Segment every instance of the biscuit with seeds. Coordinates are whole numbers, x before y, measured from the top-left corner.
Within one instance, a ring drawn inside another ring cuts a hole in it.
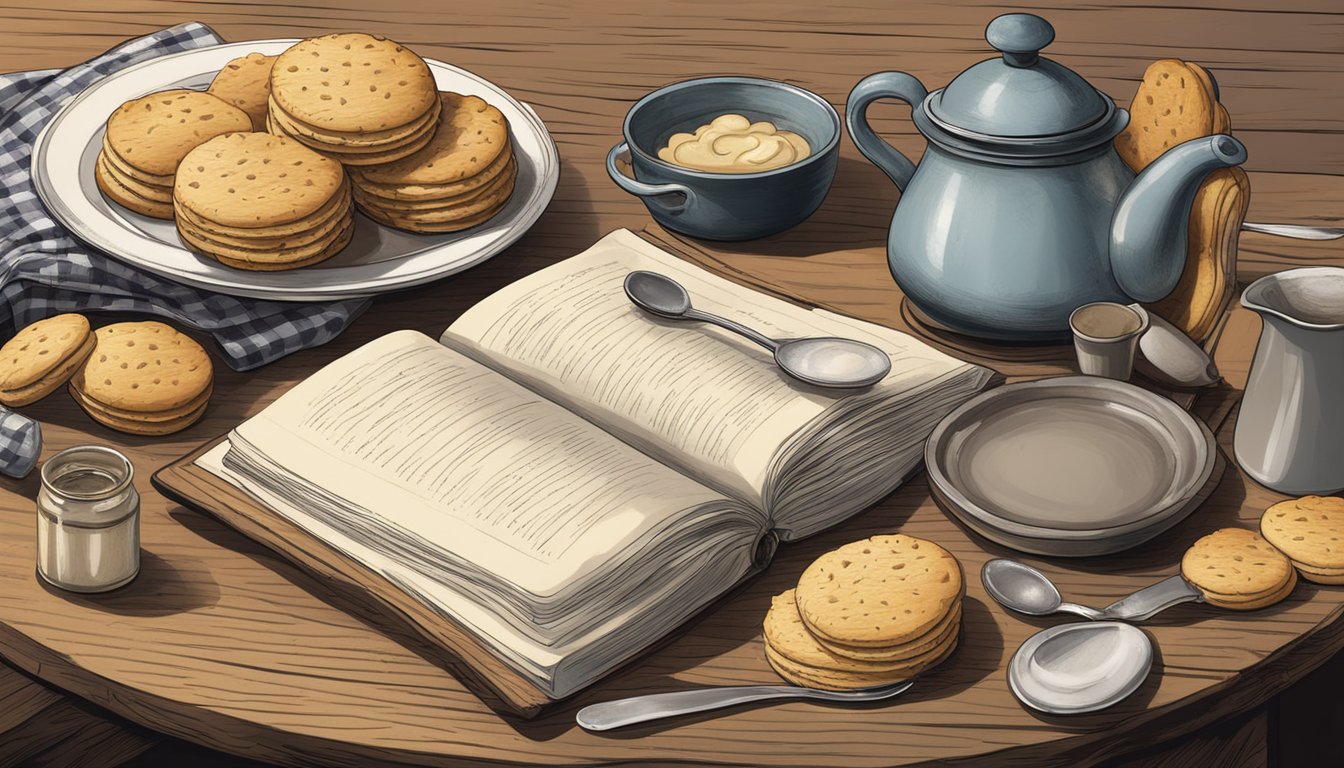
[[[253,131],[265,131],[270,89],[270,76],[273,65],[277,57],[254,52],[230,61],[219,71],[208,87],[207,92],[248,113]]]
[[[54,391],[69,379],[94,349],[95,343],[88,321],[80,314],[61,314],[32,323],[21,330],[0,348],[0,404],[12,407],[20,407],[37,401]]]
[[[1310,495],[1299,498],[1280,502],[1269,507],[1261,517],[1260,529],[1265,539],[1288,557],[1306,579],[1320,583],[1340,583],[1336,579],[1344,578],[1344,498]]]
[[[949,552],[931,542],[900,534],[876,536],[849,544],[821,556],[801,576],[796,591],[798,610],[808,629],[821,639],[839,645],[866,648],[889,648],[923,635],[944,618],[961,595],[963,582],[959,563]]]
[[[1221,601],[1251,600],[1275,594],[1294,576],[1293,568],[1287,557],[1264,538],[1253,531],[1239,528],[1224,528],[1200,538],[1185,553],[1180,564],[1183,577],[1207,596]]]
[[[71,385],[97,403],[116,410],[137,413],[159,413],[184,406],[197,398],[211,386],[213,370],[210,357],[198,343],[168,325],[155,321],[115,323],[96,330],[97,348],[71,380]]]
[[[196,147],[185,157],[174,184],[175,202],[203,219],[230,227],[266,228],[291,223],[313,215],[345,189],[345,174],[340,164],[321,155],[286,137],[250,132],[218,137]]]
[[[215,137],[231,133],[252,131],[251,119],[246,112],[209,93],[191,90],[170,90],[151,94],[123,103],[107,120],[106,139],[119,157],[131,166],[153,176],[172,176],[180,162],[193,148]]]
[[[507,120],[499,110],[478,97],[445,92],[440,94],[443,115],[433,136],[426,147],[412,156],[381,166],[352,172],[358,183],[366,182],[394,186],[435,186],[464,181],[485,172],[509,147]]]

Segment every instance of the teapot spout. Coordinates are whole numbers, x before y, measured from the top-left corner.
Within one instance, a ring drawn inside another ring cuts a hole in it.
[[[1217,169],[1242,164],[1247,158],[1246,148],[1238,141],[1226,134],[1193,139],[1170,149],[1141,172],[1121,197],[1112,219],[1110,253],[1112,271],[1121,289],[1136,302],[1151,302],[1163,298],[1175,288],[1185,266],[1190,208],[1200,185],[1208,174]]]

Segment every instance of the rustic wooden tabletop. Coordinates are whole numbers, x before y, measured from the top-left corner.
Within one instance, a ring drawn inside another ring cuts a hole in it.
[[[221,371],[206,419],[169,439],[129,438],[94,425],[62,394],[26,409],[44,424],[48,453],[87,441],[119,445],[135,459],[144,498],[144,573],[131,588],[104,598],[75,598],[38,587],[33,572],[33,479],[0,483],[0,653],[13,667],[0,667],[0,764],[118,765],[169,737],[267,761],[297,764],[455,764],[479,761],[550,764],[638,761],[881,765],[960,760],[976,764],[1093,764],[1135,753],[1133,766],[1200,755],[1201,765],[1263,765],[1269,757],[1273,698],[1344,646],[1344,590],[1305,586],[1279,608],[1240,617],[1182,608],[1150,629],[1162,653],[1160,672],[1130,701],[1111,713],[1066,720],[1029,716],[1006,692],[1000,668],[1020,640],[1043,625],[1006,617],[972,581],[963,648],[902,707],[851,712],[791,704],[609,738],[585,734],[571,725],[574,705],[645,688],[772,679],[760,659],[756,625],[771,594],[821,550],[866,533],[904,526],[952,546],[971,574],[985,558],[1005,553],[946,520],[917,479],[854,526],[784,552],[769,574],[664,650],[547,719],[528,724],[499,719],[417,652],[416,640],[380,632],[319,598],[318,587],[250,541],[157,495],[147,484],[150,472],[254,413],[306,373],[388,330],[409,327],[436,334],[469,305],[514,279],[581,250],[611,228],[646,226],[646,211],[607,180],[601,164],[629,104],[655,87],[690,76],[737,73],[780,78],[814,90],[842,110],[848,89],[870,71],[901,68],[938,87],[988,53],[982,27],[1006,7],[969,3],[647,2],[441,4],[401,0],[378,3],[152,2],[0,3],[0,71],[58,67],[81,61],[127,39],[190,19],[208,23],[229,40],[298,37],[340,30],[376,31],[490,79],[536,108],[559,144],[563,167],[556,199],[532,232],[504,255],[457,278],[380,300],[339,340],[245,375]],[[1335,2],[1193,2],[1169,8],[1134,1],[1102,5],[1042,1],[1035,6],[1058,30],[1047,55],[1077,70],[1124,105],[1148,62],[1169,56],[1198,61],[1215,71],[1237,135],[1249,148],[1254,221],[1344,224],[1344,18]],[[777,292],[899,326],[902,318],[880,254],[896,190],[845,141],[835,188],[815,219],[784,236],[709,252],[706,264],[745,275]],[[1233,466],[1203,509],[1152,547],[1104,562],[1040,564],[1086,600],[1098,603],[1173,570],[1180,551],[1202,533],[1221,524],[1251,524],[1274,496],[1243,479]],[[1233,312],[1218,357],[1230,386],[1194,407],[1225,440],[1258,328],[1250,313]],[[1241,281],[1293,265],[1344,262],[1339,243],[1297,243],[1248,233],[1241,239]],[[915,157],[923,145],[902,107],[875,106],[874,128]]]

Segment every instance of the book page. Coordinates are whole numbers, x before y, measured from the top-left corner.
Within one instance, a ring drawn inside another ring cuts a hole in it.
[[[893,396],[965,365],[901,333],[872,326],[867,330],[736,285],[672,255],[625,230],[617,230],[577,256],[515,282],[475,305],[446,330],[442,341],[518,379],[709,484],[762,508],[775,454],[793,435],[848,398]],[[627,273],[642,269],[669,275],[686,287],[696,308],[733,319],[770,337],[842,336],[864,340],[886,351],[894,363],[889,377],[863,393],[819,389],[798,382],[777,370],[771,352],[735,334],[707,324],[659,319],[633,306],[622,290]]]
[[[562,589],[579,589],[593,569],[661,533],[697,508],[715,504],[721,495],[676,473],[551,402],[417,332],[401,330],[370,343],[312,375],[234,431],[237,440],[272,458],[306,483],[387,523],[389,532],[444,549],[537,596],[552,596]]]

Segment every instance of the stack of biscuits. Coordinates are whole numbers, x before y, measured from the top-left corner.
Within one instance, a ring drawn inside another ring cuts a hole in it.
[[[1263,537],[1287,556],[1302,578],[1319,584],[1338,585],[1344,584],[1344,498],[1311,495],[1300,498],[1281,502],[1268,508],[1262,517],[1260,527]]]
[[[440,94],[442,118],[428,145],[406,158],[379,166],[350,168],[356,200],[361,210],[378,222],[401,229],[425,233],[453,232],[473,227],[491,218],[508,202],[518,171],[508,136],[508,124],[501,112],[478,97],[444,92]]]
[[[958,643],[964,585],[959,563],[949,552],[931,542],[900,534],[877,536],[849,544],[821,556],[803,573],[796,588],[776,596],[763,624],[767,661],[782,678],[797,685],[830,690],[851,690],[895,683],[915,676],[947,659]]]
[[[344,32],[305,40],[280,53],[271,70],[268,122],[270,132],[288,136],[326,156],[352,166],[377,165],[401,159],[424,147],[435,133],[440,117],[440,105],[433,76],[422,58],[393,41],[365,34]]]
[[[25,406],[45,397],[65,383],[94,351],[95,340],[87,320],[79,314],[63,314],[35,322],[21,330],[0,349],[0,404],[12,407]]]
[[[1201,538],[1187,550],[1181,561],[1181,575],[1202,593],[1208,604],[1232,610],[1254,610],[1276,604],[1286,598],[1297,584],[1297,573],[1287,557],[1256,532],[1238,528],[1223,528]]]
[[[1183,330],[1192,339],[1202,342],[1210,338],[1236,291],[1236,261],[1239,232],[1249,206],[1250,182],[1241,167],[1214,170],[1201,185],[1192,207],[1189,228],[1186,266],[1175,289],[1165,298],[1147,307]],[[1137,174],[1168,150],[1187,141],[1215,134],[1232,134],[1231,115],[1220,102],[1218,85],[1208,70],[1198,64],[1168,58],[1150,64],[1130,108],[1131,122],[1115,141],[1116,152]]]
[[[94,351],[69,382],[69,391],[78,404],[96,421],[119,431],[142,435],[165,435],[187,428],[204,414],[212,389],[213,372],[209,355],[194,340],[159,322],[147,321],[114,324],[97,329]]]
[[[134,212],[161,219],[173,219],[173,189],[176,170],[183,157],[196,146],[214,137],[233,132],[251,130],[252,122],[247,113],[212,94],[188,90],[171,90],[152,94],[123,103],[108,119],[102,148],[95,165],[95,181],[106,196]]]
[[[214,138],[192,150],[184,159],[177,174],[173,201],[179,235],[192,249],[226,265],[240,269],[270,271],[292,269],[315,264],[329,258],[349,243],[353,233],[352,202],[349,185],[341,164],[320,155],[292,139],[264,133],[237,133]]]

